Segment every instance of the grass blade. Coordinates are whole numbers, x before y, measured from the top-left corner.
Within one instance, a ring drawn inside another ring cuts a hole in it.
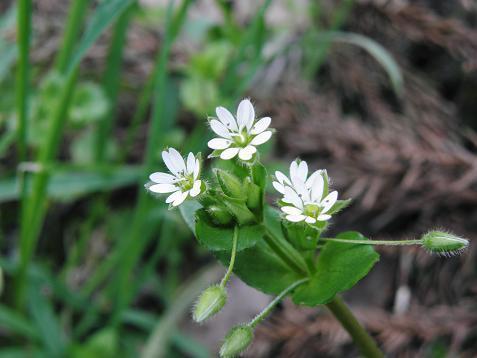
[[[373,56],[376,60],[384,69],[387,73],[391,82],[394,91],[398,94],[402,93],[403,79],[399,66],[389,52],[385,48],[375,41],[367,37],[358,34],[342,32],[325,32],[320,35],[321,39],[351,44],[358,46],[364,49]]]
[[[135,0],[108,0],[106,1],[102,1],[92,16],[90,21],[68,66],[68,71],[71,71],[77,67],[82,58],[97,39],[109,25],[129,7]],[[77,0],[81,2],[83,0]]]

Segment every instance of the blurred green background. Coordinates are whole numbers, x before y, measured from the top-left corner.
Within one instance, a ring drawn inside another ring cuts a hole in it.
[[[270,115],[277,133],[263,151],[270,173],[299,156],[318,168],[327,168],[341,197],[353,197],[356,203],[339,217],[331,230],[356,229],[377,238],[410,239],[429,227],[445,227],[473,240],[477,231],[477,5],[471,1],[398,1],[348,0],[333,1],[125,0],[3,0],[0,9],[0,357],[215,357],[217,343],[230,326],[253,316],[268,299],[235,280],[231,289],[236,298],[219,320],[195,328],[189,321],[190,308],[197,294],[224,271],[195,241],[178,213],[147,194],[143,187],[150,172],[164,170],[159,154],[167,146],[208,155],[207,140],[211,138],[206,123],[219,104],[232,110],[243,97],[250,97],[260,115]],[[381,249],[382,260],[370,275],[346,296],[361,319],[389,356],[475,356],[477,352],[477,316],[475,308],[477,265],[475,244],[466,255],[446,260],[410,249]],[[285,302],[266,324],[257,330],[257,339],[246,355],[252,357],[354,357],[357,353],[348,337],[331,317],[319,309],[299,309]]]

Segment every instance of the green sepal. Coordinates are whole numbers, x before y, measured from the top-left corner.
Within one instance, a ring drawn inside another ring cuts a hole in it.
[[[222,203],[236,219],[237,223],[240,225],[246,225],[254,223],[257,221],[255,215],[250,211],[245,202],[239,199],[232,198],[222,194],[222,199],[223,199]]]
[[[224,170],[219,169],[215,169],[214,171],[218,182],[223,192],[228,196],[236,199],[240,199],[244,201],[247,199],[247,193],[242,182],[234,175]]]
[[[195,232],[197,239],[201,245],[212,251],[224,251],[227,262],[230,258],[230,251],[232,250],[234,229],[233,227],[219,227],[214,225],[205,209],[198,209],[195,214],[196,221],[195,226]],[[237,252],[254,246],[257,242],[263,238],[264,228],[260,225],[247,225],[239,227],[237,247]]]
[[[337,213],[348,207],[352,202],[352,199],[348,199],[344,200],[337,200],[336,202],[329,210],[326,214],[332,215]]]
[[[301,251],[312,250],[316,249],[319,237],[321,230],[304,222],[295,223],[284,220],[283,219],[282,224],[283,231],[287,239],[296,249]]]
[[[366,276],[373,266],[379,259],[379,254],[377,254],[371,245],[366,245],[331,242],[326,242],[319,255],[315,273],[309,282],[299,287],[292,296],[295,303],[310,306],[315,306],[320,304],[324,304],[332,300],[337,293],[345,291],[351,288],[361,279]],[[336,238],[351,240],[368,240],[357,232],[350,231],[339,234]]]

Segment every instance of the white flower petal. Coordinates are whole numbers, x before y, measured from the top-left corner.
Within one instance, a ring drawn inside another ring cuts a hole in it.
[[[283,199],[281,199],[285,202],[292,204],[296,207],[301,209],[303,208],[303,204],[302,201],[298,195],[293,189],[289,187],[285,187],[285,194]]]
[[[200,173],[200,163],[199,159],[196,158],[193,172],[193,177],[195,181],[198,177]]]
[[[309,189],[310,188],[312,187],[315,180],[317,176],[322,176],[322,170],[316,170],[316,171],[312,173],[308,179],[306,181],[306,185]]]
[[[296,177],[298,172],[298,160],[295,160],[291,162],[289,171],[290,175],[291,178]]]
[[[220,155],[220,158],[224,160],[228,160],[231,159],[237,155],[240,149],[241,148],[234,147],[233,148],[229,148],[224,150]]]
[[[317,220],[315,218],[308,216],[307,216],[305,220],[307,223],[312,224],[316,223]]]
[[[219,150],[228,148],[232,142],[229,140],[221,138],[214,138],[208,142],[208,147],[215,150]]]
[[[301,161],[298,166],[297,176],[304,182],[305,182],[308,174],[308,166],[306,162],[307,161]]]
[[[167,151],[163,151],[162,153],[162,157],[165,164],[169,171],[176,176],[178,175],[179,171],[179,169],[177,165],[176,165],[171,157],[170,153]]]
[[[275,171],[275,176],[279,183],[284,184],[284,183],[290,185],[291,185],[291,183],[289,179],[283,173],[279,171]]]
[[[285,186],[276,181],[273,181],[272,184],[273,186],[279,193],[284,194],[285,192]]]
[[[187,197],[189,193],[188,191],[181,193],[181,195],[176,198],[172,203],[172,207],[173,206],[175,207],[181,204]]]
[[[170,184],[178,180],[177,179],[174,175],[172,175],[167,173],[159,172],[155,172],[150,175],[149,178],[151,181],[160,184]]]
[[[187,159],[186,168],[187,166],[187,172],[188,174],[192,174],[194,172],[195,162],[196,162],[195,157],[193,153],[189,153]]]
[[[321,174],[316,176],[315,177],[313,184],[312,182],[311,191],[311,197],[312,201],[316,202],[320,202],[322,198],[324,187],[324,180]]]
[[[250,134],[255,135],[262,133],[264,131],[270,126],[271,122],[271,118],[269,117],[264,117],[257,121],[253,126],[250,131]]]
[[[179,172],[181,171],[185,172],[186,171],[186,167],[184,159],[181,155],[177,150],[173,148],[169,148],[169,151],[170,157],[176,167],[177,169],[178,167]]]
[[[182,191],[180,190],[178,190],[167,197],[165,201],[168,204],[172,203],[174,201],[182,195]]]
[[[230,130],[238,131],[238,128],[237,123],[234,117],[233,116],[226,108],[222,107],[217,107],[216,110],[216,114],[220,122],[221,122]]]
[[[318,221],[326,221],[330,219],[331,217],[331,215],[325,214],[320,214],[317,218]]]
[[[240,130],[245,127],[247,127],[247,129],[250,129],[252,125],[255,118],[255,112],[252,104],[249,99],[245,99],[240,102],[240,103],[237,110],[237,122],[239,126],[239,130]]]
[[[306,216],[304,215],[287,215],[286,218],[289,221],[294,222],[298,222],[302,221],[306,219]]]
[[[210,124],[211,129],[218,135],[221,137],[229,139],[231,138],[231,134],[229,130],[226,128],[224,124],[219,121],[215,119],[212,119],[209,124]]]
[[[322,206],[322,210],[321,213],[323,213],[323,214],[329,211],[334,204],[336,203],[338,196],[338,192],[336,191],[334,191],[329,194],[326,197],[320,204]]]
[[[155,193],[169,193],[175,191],[179,189],[176,185],[170,184],[156,184],[152,185],[147,189]]]
[[[239,158],[246,161],[251,159],[253,155],[256,151],[256,149],[254,146],[248,145],[247,147],[240,149],[239,154]]]
[[[266,142],[271,138],[272,134],[272,132],[270,131],[266,131],[264,132],[263,132],[254,137],[250,143],[252,145],[260,145]]]
[[[285,213],[291,215],[301,215],[303,211],[295,207],[291,206],[285,206],[280,209]]]
[[[196,180],[194,183],[193,187],[190,191],[190,196],[193,197],[194,197],[200,194],[201,190],[201,186],[202,184],[201,180]]]

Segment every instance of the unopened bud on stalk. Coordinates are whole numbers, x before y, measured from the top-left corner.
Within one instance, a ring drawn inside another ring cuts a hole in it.
[[[219,285],[215,285],[208,288],[202,292],[198,299],[193,312],[193,320],[199,323],[204,321],[211,317],[217,313],[222,309],[225,304],[227,300],[227,293],[224,287]]]
[[[220,358],[229,358],[238,356],[241,353],[249,346],[252,341],[253,337],[253,330],[250,326],[245,325],[232,328],[225,338],[224,342],[220,350]]]
[[[433,253],[441,254],[446,256],[457,255],[461,253],[466,249],[469,243],[468,240],[461,238],[449,233],[438,231],[431,231],[422,236],[422,245],[428,250]]]

